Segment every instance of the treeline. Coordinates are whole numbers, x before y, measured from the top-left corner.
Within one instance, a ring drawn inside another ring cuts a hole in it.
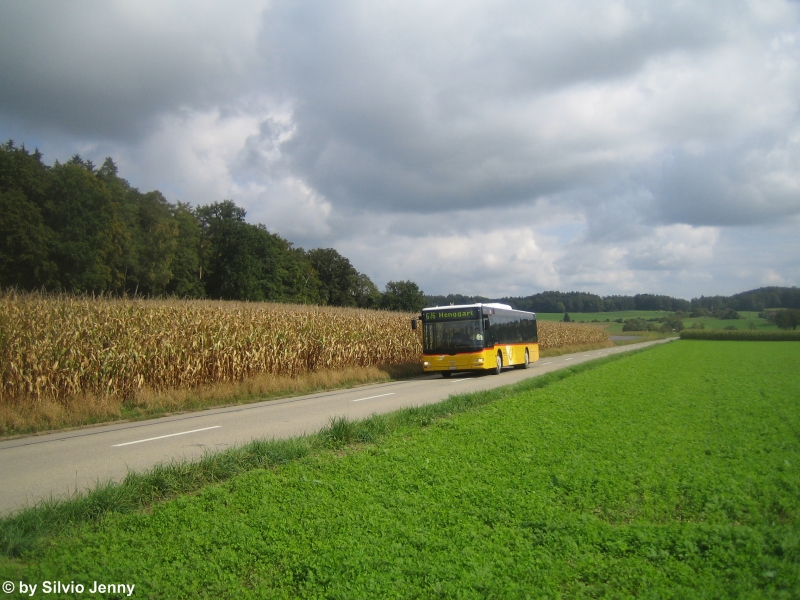
[[[755,289],[730,296],[701,297],[692,300],[692,306],[709,310],[717,310],[732,309],[738,311],[761,311],[770,308],[800,309],[800,289],[793,287],[779,287],[773,286]]]
[[[425,296],[426,306],[457,304],[467,304],[479,302],[499,302],[508,304],[519,310],[549,313],[579,312],[586,313],[638,310],[678,312],[686,312],[702,310],[717,313],[728,311],[762,311],[767,308],[785,308],[800,309],[800,289],[793,287],[766,287],[729,296],[699,297],[690,301],[663,295],[639,294],[633,296],[615,295],[602,297],[594,294],[583,292],[568,292],[548,291],[524,297],[507,297],[491,299],[486,297],[455,294],[444,296]]]
[[[586,292],[569,292],[547,291],[524,297],[507,297],[492,299],[476,296],[471,297],[455,294],[444,296],[425,296],[427,305],[467,304],[477,302],[499,302],[508,304],[519,310],[550,313],[579,312],[587,313],[638,310],[686,311],[692,307],[690,301],[660,295],[640,294],[633,296],[623,296],[617,295],[604,297]]]
[[[38,149],[32,153],[10,141],[0,146],[0,287],[80,293],[284,302],[415,311],[423,306],[423,293],[410,281],[389,282],[382,293],[366,275],[357,271],[347,258],[330,248],[305,251],[265,228],[245,222],[245,210],[229,200],[193,208],[189,203],[170,203],[159,191],[141,192],[119,176],[115,162],[108,157],[100,167],[76,155],[64,164],[45,165]]]

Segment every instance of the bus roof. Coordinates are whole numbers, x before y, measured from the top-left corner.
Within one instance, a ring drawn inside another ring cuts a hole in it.
[[[526,312],[532,314],[536,314],[529,311],[518,311],[510,306],[510,305],[498,303],[475,303],[476,304],[438,306],[423,308],[422,312],[433,310],[437,310],[446,309],[450,310],[455,309],[478,308],[485,307],[489,308],[519,312]]]

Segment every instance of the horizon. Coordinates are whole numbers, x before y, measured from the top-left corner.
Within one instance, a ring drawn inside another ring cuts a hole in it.
[[[646,292],[634,294],[613,294],[601,295],[586,291],[574,290],[563,292],[559,290],[546,290],[518,296],[489,296],[462,294],[458,293],[438,294],[432,294],[424,293],[425,297],[438,297],[459,296],[467,298],[480,298],[492,301],[506,299],[522,299],[527,298],[541,294],[553,293],[564,294],[586,294],[598,296],[602,298],[612,298],[616,296],[626,297],[645,296],[663,296],[678,300],[684,300],[688,302],[705,298],[730,298],[771,288],[778,289],[797,289],[798,286],[763,286],[731,294],[714,294],[702,295],[690,298],[684,298],[660,294],[653,294]]]

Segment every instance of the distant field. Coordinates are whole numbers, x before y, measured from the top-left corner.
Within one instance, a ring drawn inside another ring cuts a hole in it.
[[[741,342],[678,342],[605,363],[537,390],[534,378],[523,388],[484,407],[406,429],[377,443],[319,453],[274,470],[259,470],[153,508],[145,514],[112,517],[53,541],[37,556],[0,565],[0,575],[12,581],[75,580],[137,583],[136,597],[405,598],[641,597],[660,598],[800,598],[800,429],[800,345]]]
[[[625,319],[639,318],[647,320],[668,316],[673,313],[666,311],[622,311],[609,313],[569,313],[571,320],[577,322],[591,323],[596,320],[600,322],[595,325],[603,326],[611,334],[622,332],[623,324],[614,322],[618,319]],[[750,329],[751,321],[758,330],[777,330],[776,326],[765,319],[758,317],[758,312],[739,312],[743,319],[731,320],[725,320],[708,317],[692,318],[682,318],[685,327],[691,327],[693,323],[703,323],[706,329],[724,329],[732,325],[738,329]],[[559,321],[563,319],[563,313],[537,313],[537,318],[543,321]]]

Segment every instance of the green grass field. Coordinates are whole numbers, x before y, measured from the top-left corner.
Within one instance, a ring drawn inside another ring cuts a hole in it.
[[[569,313],[572,321],[590,323],[597,321],[596,325],[603,326],[610,334],[617,334],[622,333],[623,323],[615,323],[615,319],[627,319],[638,318],[647,320],[665,317],[673,313],[665,311],[621,311],[608,313]],[[757,312],[739,312],[742,319],[719,319],[711,317],[683,318],[682,321],[688,329],[695,323],[704,324],[705,329],[722,330],[730,326],[743,330],[750,329],[752,323],[758,331],[764,331],[778,330],[776,325],[770,323],[765,319],[759,318]],[[537,318],[546,321],[561,321],[564,313],[537,313]]]
[[[800,344],[680,341],[586,368],[543,387],[533,378],[512,392],[491,391],[491,404],[402,428],[374,442],[314,453],[275,469],[256,470],[135,514],[109,516],[97,524],[84,524],[50,541],[33,554],[0,563],[0,576],[12,581],[123,582],[137,584],[135,597],[162,598],[248,597],[261,598],[625,598],[800,598]]]

